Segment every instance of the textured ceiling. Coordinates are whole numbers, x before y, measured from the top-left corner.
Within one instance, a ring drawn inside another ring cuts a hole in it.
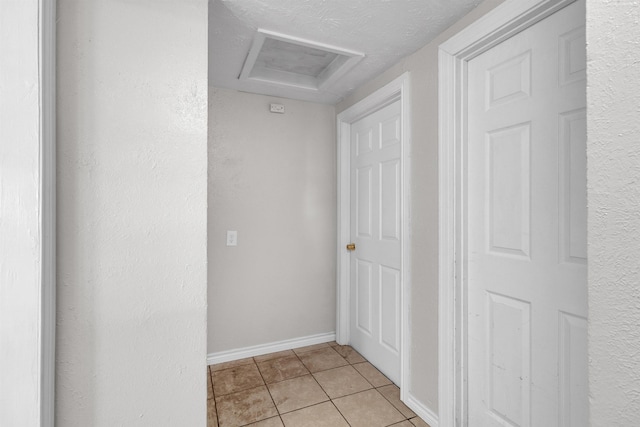
[[[329,104],[335,104],[358,87],[426,44],[481,2],[481,0],[211,0],[209,10],[209,85],[263,94]],[[324,90],[314,90],[295,88],[270,83],[238,79],[258,28],[345,49],[364,53],[365,57],[355,67]]]

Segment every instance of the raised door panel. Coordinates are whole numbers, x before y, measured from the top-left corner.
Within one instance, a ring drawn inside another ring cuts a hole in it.
[[[529,97],[531,93],[531,51],[527,51],[490,68],[486,72],[486,82],[487,90],[486,109],[505,104],[524,98]]]
[[[565,85],[586,80],[586,39],[584,25],[560,36],[559,39],[559,63],[560,67],[559,74],[559,81],[561,85]]]
[[[489,132],[487,138],[487,175],[485,179],[489,193],[487,201],[488,235],[489,249],[491,253],[515,255],[521,257],[528,257],[530,253],[530,184],[531,178],[530,163],[530,124],[527,123]]]
[[[395,353],[399,353],[399,345],[400,339],[399,335],[400,319],[399,303],[400,289],[400,271],[396,269],[385,266],[380,266],[380,296],[379,300],[380,304],[380,343]]]
[[[383,240],[391,240],[400,241],[400,236],[400,163],[399,159],[394,159],[380,164],[380,238]]]
[[[587,243],[586,239],[587,227],[586,157],[586,109],[579,110],[566,113],[560,115],[559,155],[560,201],[559,219],[560,229],[560,247],[561,261],[586,264],[587,258]]]
[[[356,192],[355,197],[356,201],[356,223],[357,237],[364,238],[372,238],[372,209],[373,205],[372,196],[372,170],[371,166],[366,166],[357,169],[356,174]]]
[[[370,336],[372,333],[372,310],[373,266],[371,262],[370,262],[359,259],[356,262],[356,312],[357,326],[361,331]]]
[[[588,407],[588,368],[586,355],[587,349],[587,319],[562,312],[560,312],[559,317],[560,330],[559,335],[560,339],[559,356],[559,394],[560,426],[567,427],[579,427],[588,425],[588,411],[584,410]]]
[[[487,323],[485,332],[487,353],[487,404],[491,417],[500,424],[525,427],[530,425],[531,401],[531,312],[529,303],[512,298],[488,292],[486,296],[487,315]]]

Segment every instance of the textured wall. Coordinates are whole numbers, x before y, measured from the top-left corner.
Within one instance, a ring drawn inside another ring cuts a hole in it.
[[[210,91],[209,178],[209,314],[208,351],[212,353],[335,331],[335,262],[336,210],[335,110],[332,106],[268,97],[212,87]],[[226,230],[238,230],[238,247],[226,247]],[[269,113],[269,103],[280,103],[286,106],[285,114]]]
[[[0,299],[0,425],[32,427],[40,426],[39,374],[40,290],[41,246],[39,181],[40,150],[38,130],[41,124],[39,114],[38,13],[38,1],[0,1]]]
[[[587,0],[588,106],[588,196],[589,210],[588,227],[589,283],[589,382],[592,426],[640,426],[640,136],[640,66],[640,9],[636,2]]]
[[[446,40],[502,2],[502,0],[487,0],[416,53],[404,59],[381,75],[357,90],[337,107],[337,112],[343,111],[406,71],[411,72],[412,132],[412,212],[413,220],[412,253],[412,269],[413,273],[411,317],[412,340],[410,360],[412,373],[410,393],[434,413],[438,411],[438,154],[438,46]]]
[[[166,1],[142,0],[118,1],[58,0],[58,261],[57,426],[205,426],[206,303],[207,45],[207,0]]]

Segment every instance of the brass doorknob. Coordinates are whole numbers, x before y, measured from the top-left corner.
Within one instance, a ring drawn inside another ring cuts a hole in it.
[[[346,249],[350,251],[354,251],[356,249],[356,245],[353,243],[351,243],[346,245]]]

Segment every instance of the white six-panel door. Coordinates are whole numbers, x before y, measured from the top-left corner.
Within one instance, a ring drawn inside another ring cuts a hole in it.
[[[577,2],[469,61],[468,132],[468,369],[469,425],[474,427],[491,426],[588,426],[587,369],[586,211],[586,106],[584,2]]]
[[[401,278],[401,205],[401,141],[400,100],[389,105],[351,124],[351,226],[351,241],[356,244],[356,250],[351,253],[350,328],[351,345],[394,382],[400,384],[400,339],[401,311],[400,306]]]

